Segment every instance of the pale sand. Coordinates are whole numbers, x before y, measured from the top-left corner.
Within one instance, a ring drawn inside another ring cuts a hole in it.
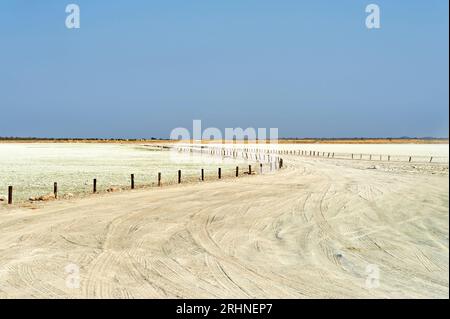
[[[367,169],[378,163],[284,156],[287,167],[277,173],[212,182],[94,196],[80,200],[51,202],[36,210],[24,208],[0,209],[0,298],[30,297],[147,298],[188,297],[197,298],[247,297],[298,298],[344,298],[449,297],[449,203],[448,166],[429,165],[427,169],[417,171],[409,164],[386,163],[376,169]],[[65,267],[72,263],[80,267],[80,289],[67,288]],[[367,285],[368,270],[379,267],[379,284]]]

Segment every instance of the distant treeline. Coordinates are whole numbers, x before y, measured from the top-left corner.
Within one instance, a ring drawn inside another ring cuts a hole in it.
[[[117,142],[124,141],[138,141],[159,140],[166,140],[168,139],[164,139],[156,138],[152,137],[147,139],[126,139],[108,138],[110,139],[102,138],[52,138],[30,137],[1,137],[0,135],[0,142],[1,140],[8,141],[119,141]]]
[[[350,137],[328,138],[302,137],[289,137],[277,138],[281,141],[400,141],[404,140],[417,141],[439,141],[443,142],[449,140],[449,138],[425,137],[405,137]],[[31,137],[0,137],[0,141],[63,141],[68,142],[72,141],[77,142],[87,141],[98,142],[129,142],[152,141],[170,141],[170,139],[150,137],[152,138],[134,138],[130,139],[110,138],[53,138]]]
[[[353,137],[331,138],[326,138],[304,137],[300,138],[296,137],[292,137],[278,138],[281,140],[321,140],[325,141],[330,140],[330,141],[337,140],[435,140],[446,141],[450,138],[426,137],[409,137],[406,136],[402,137]]]

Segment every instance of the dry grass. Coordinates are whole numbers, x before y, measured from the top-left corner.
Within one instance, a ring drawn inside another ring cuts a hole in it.
[[[278,144],[448,144],[450,139],[427,139],[405,138],[374,138],[336,139],[330,138],[316,139],[310,138],[312,139],[282,139],[278,140]],[[146,144],[176,143],[180,142],[185,143],[189,143],[193,141],[185,140],[181,141],[157,139],[138,139],[134,140],[124,139],[111,140],[107,139],[0,139],[0,143],[95,143]],[[230,144],[237,143],[235,144],[245,143],[252,144],[256,143],[263,144],[263,141],[243,141],[221,140],[202,140],[200,144],[218,144],[216,143]],[[271,143],[267,139],[266,144]]]
[[[384,138],[376,139],[378,138],[366,139],[361,138],[349,139],[336,139],[330,138],[328,139],[282,139],[278,140],[278,144],[448,144],[450,140],[446,139],[418,139],[412,138],[408,139],[404,138],[398,138],[392,139],[388,138]],[[257,143],[260,144],[264,144],[264,141],[243,141],[221,140],[202,140],[200,144],[215,144],[219,143],[228,144],[239,144],[244,143],[253,144]],[[185,140],[183,141],[167,141],[170,143],[180,142],[185,143],[189,143],[193,141]],[[270,144],[270,140],[266,140],[265,144]],[[164,141],[158,141],[155,143],[160,143]],[[165,140],[164,143],[168,143]]]

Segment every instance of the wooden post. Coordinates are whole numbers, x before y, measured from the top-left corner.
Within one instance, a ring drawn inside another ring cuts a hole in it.
[[[431,163],[433,159],[433,157],[430,157],[430,161],[429,162]]]
[[[204,170],[202,167],[201,172],[201,181],[204,181]]]
[[[131,189],[134,189],[135,188],[134,179],[134,174],[131,174]]]
[[[159,172],[158,175],[158,185],[160,188],[161,184],[161,172]]]
[[[264,164],[260,163],[260,174],[264,173],[263,172],[263,165]]]
[[[56,200],[58,197],[58,193],[57,182],[54,182],[54,194]]]
[[[93,182],[93,193],[96,193],[97,191],[97,179],[94,179]]]
[[[281,169],[283,166],[283,160],[284,159],[280,158],[279,163],[279,168]]]
[[[250,164],[249,167],[248,174],[251,175],[252,173],[252,169]]]
[[[409,160],[410,163],[412,161],[412,157],[410,155]]]
[[[13,196],[13,186],[9,186],[8,189],[8,204],[11,205],[13,200],[12,198]]]
[[[178,184],[182,183],[181,182],[181,170],[178,170]]]
[[[218,168],[218,179],[221,179],[221,168]]]
[[[240,176],[239,175],[239,166],[236,166],[236,177]]]

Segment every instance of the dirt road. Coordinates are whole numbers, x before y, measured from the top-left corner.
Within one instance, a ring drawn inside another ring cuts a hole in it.
[[[448,174],[431,174],[430,170],[406,173],[402,167],[388,171],[394,164],[376,167],[367,162],[286,157],[285,161],[287,167],[279,172],[237,179],[94,196],[77,200],[53,202],[34,210],[27,208],[0,209],[0,298],[82,298],[164,298],[168,297],[219,298],[257,297],[266,298],[335,298],[354,297],[361,298],[430,297],[449,298],[449,203]]]

